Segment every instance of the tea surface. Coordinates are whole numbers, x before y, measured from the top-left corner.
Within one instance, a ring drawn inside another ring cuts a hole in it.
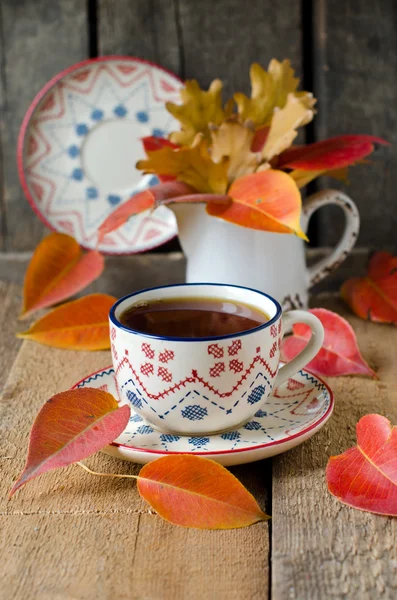
[[[187,338],[202,338],[223,336],[250,330],[264,324],[269,320],[269,316],[254,307],[225,299],[213,298],[169,298],[171,299],[158,300],[131,307],[123,312],[120,317],[120,322],[125,326],[133,330],[154,335]]]

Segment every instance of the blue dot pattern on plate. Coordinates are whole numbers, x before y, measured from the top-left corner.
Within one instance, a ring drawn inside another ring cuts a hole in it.
[[[138,122],[143,123],[147,123],[149,120],[149,116],[147,112],[145,111],[140,111],[136,113],[136,118]]]
[[[71,178],[77,181],[81,181],[84,177],[83,169],[77,168],[75,169],[74,169],[71,175]]]
[[[91,114],[91,119],[95,121],[99,121],[103,119],[104,113],[101,109],[94,109]]]
[[[75,158],[80,155],[80,150],[78,146],[76,145],[71,145],[68,149],[68,154],[71,158]]]
[[[193,421],[202,420],[207,416],[208,412],[207,408],[203,407],[199,405],[189,405],[184,408],[181,412],[183,417],[189,420]]]
[[[128,112],[124,105],[119,105],[114,109],[114,113],[116,116],[121,118],[126,116],[127,112]]]
[[[117,205],[121,200],[121,198],[119,195],[111,194],[107,196],[107,198],[108,202],[113,206]]]
[[[165,133],[162,129],[158,128],[154,128],[152,131],[152,136],[156,137],[160,137],[161,138],[165,137]]]
[[[83,136],[87,134],[89,130],[86,124],[82,123],[76,125],[76,132],[78,136]]]
[[[88,187],[86,190],[86,194],[87,198],[92,199],[96,199],[98,196],[98,191],[96,187]]]

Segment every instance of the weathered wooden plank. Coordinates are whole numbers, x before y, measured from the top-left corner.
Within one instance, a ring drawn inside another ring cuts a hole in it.
[[[44,0],[37,0],[33,3],[29,0],[1,0],[1,20],[0,53],[2,57],[0,68],[0,103],[1,144],[3,149],[3,175],[5,216],[3,227],[7,233],[5,249],[18,251],[31,250],[41,238],[44,227],[27,203],[19,183],[15,155],[16,143],[20,126],[24,115],[35,94],[51,77],[64,68],[87,57],[88,49],[86,2],[78,0],[54,0],[49,3]]]
[[[225,93],[229,95],[238,90],[249,92],[249,68],[251,63],[258,62],[266,66],[272,57],[280,59],[290,58],[294,67],[301,73],[302,68],[301,55],[300,4],[292,0],[287,0],[281,4],[252,0],[248,3],[237,0],[200,0],[177,0],[181,47],[183,54],[185,78],[197,78],[201,84],[208,85],[214,78],[222,78],[225,83]]]
[[[15,337],[17,315],[20,313],[21,301],[21,286],[14,284],[5,282],[0,280],[0,321],[1,325],[0,364],[0,393],[7,379],[18,351],[21,345],[21,341]]]
[[[111,0],[98,0],[98,49],[100,55],[115,54],[135,56],[152,61],[180,75],[181,68],[177,27],[173,0],[119,0],[115,2]]]
[[[81,293],[84,295],[93,291],[112,294],[120,297],[134,290],[142,289],[146,286],[164,285],[183,282],[185,278],[186,261],[182,253],[170,253],[168,254],[153,254],[134,256],[106,257],[105,271],[99,280]],[[354,275],[361,276],[365,271],[368,259],[368,251],[361,248],[354,251],[338,269],[314,288],[314,292],[338,290],[343,281]],[[30,253],[17,254],[16,253],[0,254],[0,280],[22,284],[28,263],[31,257]],[[327,255],[331,251],[327,248],[309,248],[307,254],[307,260],[310,265]]]
[[[298,448],[273,459],[272,538],[272,596],[274,600],[331,598],[335,599],[358,598],[365,600],[376,598],[393,599],[397,593],[397,520],[358,511],[343,505],[328,493],[325,480],[325,468],[329,457],[340,453],[355,444],[355,425],[361,416],[375,412],[382,414],[397,423],[397,379],[395,368],[397,357],[397,330],[393,327],[371,324],[351,316],[338,301],[323,301],[322,305],[339,312],[349,319],[355,329],[363,355],[377,372],[381,380],[375,381],[357,377],[345,377],[329,379],[335,394],[335,411],[330,421],[319,434]]]
[[[314,122],[314,129],[317,140],[345,133],[365,133],[384,137],[394,145],[397,140],[397,117],[394,107],[397,101],[397,84],[395,76],[397,68],[397,56],[395,49],[397,42],[397,31],[395,25],[397,17],[397,4],[392,0],[345,0],[314,0],[314,49],[313,53],[315,82],[314,91],[318,99],[318,113]],[[388,246],[395,247],[395,231],[397,224],[397,213],[395,209],[395,192],[397,181],[393,149],[381,147],[371,159],[371,163],[351,169],[349,178],[351,183],[346,189],[360,209],[362,224],[358,245],[377,248]],[[333,207],[322,209],[319,215],[319,246],[335,243],[342,220],[338,210]],[[335,181],[320,178],[319,183],[321,187],[339,188],[344,186]]]

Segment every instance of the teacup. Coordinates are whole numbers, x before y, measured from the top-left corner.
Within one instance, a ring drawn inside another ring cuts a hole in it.
[[[235,429],[247,422],[262,408],[272,390],[287,380],[313,359],[322,345],[324,334],[321,322],[311,313],[297,310],[283,314],[280,304],[267,294],[253,289],[237,286],[210,283],[173,285],[143,290],[126,296],[115,303],[109,313],[112,358],[120,404],[127,404],[147,422],[141,426],[161,429],[167,435],[207,435]],[[219,299],[249,305],[269,316],[268,321],[253,329],[233,334],[207,338],[182,338],[157,336],[129,329],[120,322],[120,315],[127,309],[143,303],[176,297],[181,298]],[[293,360],[283,366],[279,366],[280,348],[283,332],[289,330],[296,323],[306,323],[313,333],[307,345]]]

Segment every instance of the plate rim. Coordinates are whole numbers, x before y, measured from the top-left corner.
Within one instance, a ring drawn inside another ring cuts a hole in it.
[[[227,455],[235,455],[233,454],[248,452],[271,447],[290,442],[305,435],[325,422],[331,415],[333,411],[335,402],[333,392],[329,385],[319,376],[305,368],[300,369],[314,377],[324,385],[330,396],[330,403],[324,415],[318,420],[310,425],[300,432],[289,436],[280,440],[275,440],[262,444],[257,445],[253,447],[243,448],[238,448],[231,450],[197,451],[194,455],[204,456]],[[109,445],[117,448],[121,448],[135,452],[163,455],[177,455],[190,454],[189,452],[158,450],[125,445],[112,441]],[[107,370],[114,370],[113,365],[102,368],[86,376],[76,383],[71,389],[75,389],[88,378]],[[200,436],[191,436],[195,438]]]
[[[83,67],[94,63],[115,61],[117,60],[142,63],[158,69],[173,77],[183,84],[184,82],[181,78],[170,70],[149,60],[133,56],[119,55],[106,55],[94,58],[85,59],[66,68],[54,75],[37,93],[31,102],[23,118],[19,131],[16,150],[17,168],[19,180],[23,191],[26,198],[33,211],[45,226],[55,233],[59,231],[48,221],[46,217],[39,209],[30,191],[25,174],[24,155],[24,143],[30,122],[38,105],[48,92],[53,88],[66,76]],[[178,234],[176,232],[167,237],[161,244],[155,243],[147,246],[145,250],[131,251],[101,251],[101,254],[108,256],[125,256],[139,254],[156,248],[176,238]],[[78,242],[81,248],[90,251],[92,249]]]

